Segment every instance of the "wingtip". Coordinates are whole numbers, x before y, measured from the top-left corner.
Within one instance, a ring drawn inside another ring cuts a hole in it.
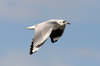
[[[35,48],[34,50],[33,47],[30,48],[30,53],[29,53],[31,55],[37,52],[39,48]],[[31,45],[32,46],[32,45]]]
[[[37,51],[33,52],[28,53],[31,55],[37,52]]]
[[[32,55],[33,53],[31,50],[29,54]]]
[[[51,38],[51,42],[54,43],[58,41],[59,40],[53,40],[53,38]]]

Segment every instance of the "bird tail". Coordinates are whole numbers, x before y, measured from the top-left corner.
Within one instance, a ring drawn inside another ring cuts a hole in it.
[[[26,27],[26,29],[33,30],[35,29],[35,26],[29,26],[31,27]]]

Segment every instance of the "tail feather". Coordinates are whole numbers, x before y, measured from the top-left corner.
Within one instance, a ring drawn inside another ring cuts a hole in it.
[[[26,29],[33,30],[35,29],[35,26],[29,26],[31,27],[26,27]]]

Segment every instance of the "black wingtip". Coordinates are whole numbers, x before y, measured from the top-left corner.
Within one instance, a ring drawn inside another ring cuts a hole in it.
[[[57,40],[54,41],[53,39],[55,38],[50,37],[51,39],[52,44],[53,43],[57,42]]]
[[[29,54],[31,55],[35,53],[38,51],[36,51],[33,53],[31,50]]]
[[[57,42],[57,40],[55,41],[50,41],[53,43]]]
[[[53,43],[55,43],[55,41],[53,40],[50,41]]]
[[[30,49],[30,53],[28,54],[32,55],[33,53]]]
[[[32,43],[30,47],[30,53],[28,54],[32,55],[33,54],[32,49],[33,51],[33,40]]]

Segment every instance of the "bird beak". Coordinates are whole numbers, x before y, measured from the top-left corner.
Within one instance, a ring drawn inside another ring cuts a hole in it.
[[[65,23],[70,25],[72,23],[67,22]]]
[[[67,22],[67,24],[71,25],[71,23]]]

